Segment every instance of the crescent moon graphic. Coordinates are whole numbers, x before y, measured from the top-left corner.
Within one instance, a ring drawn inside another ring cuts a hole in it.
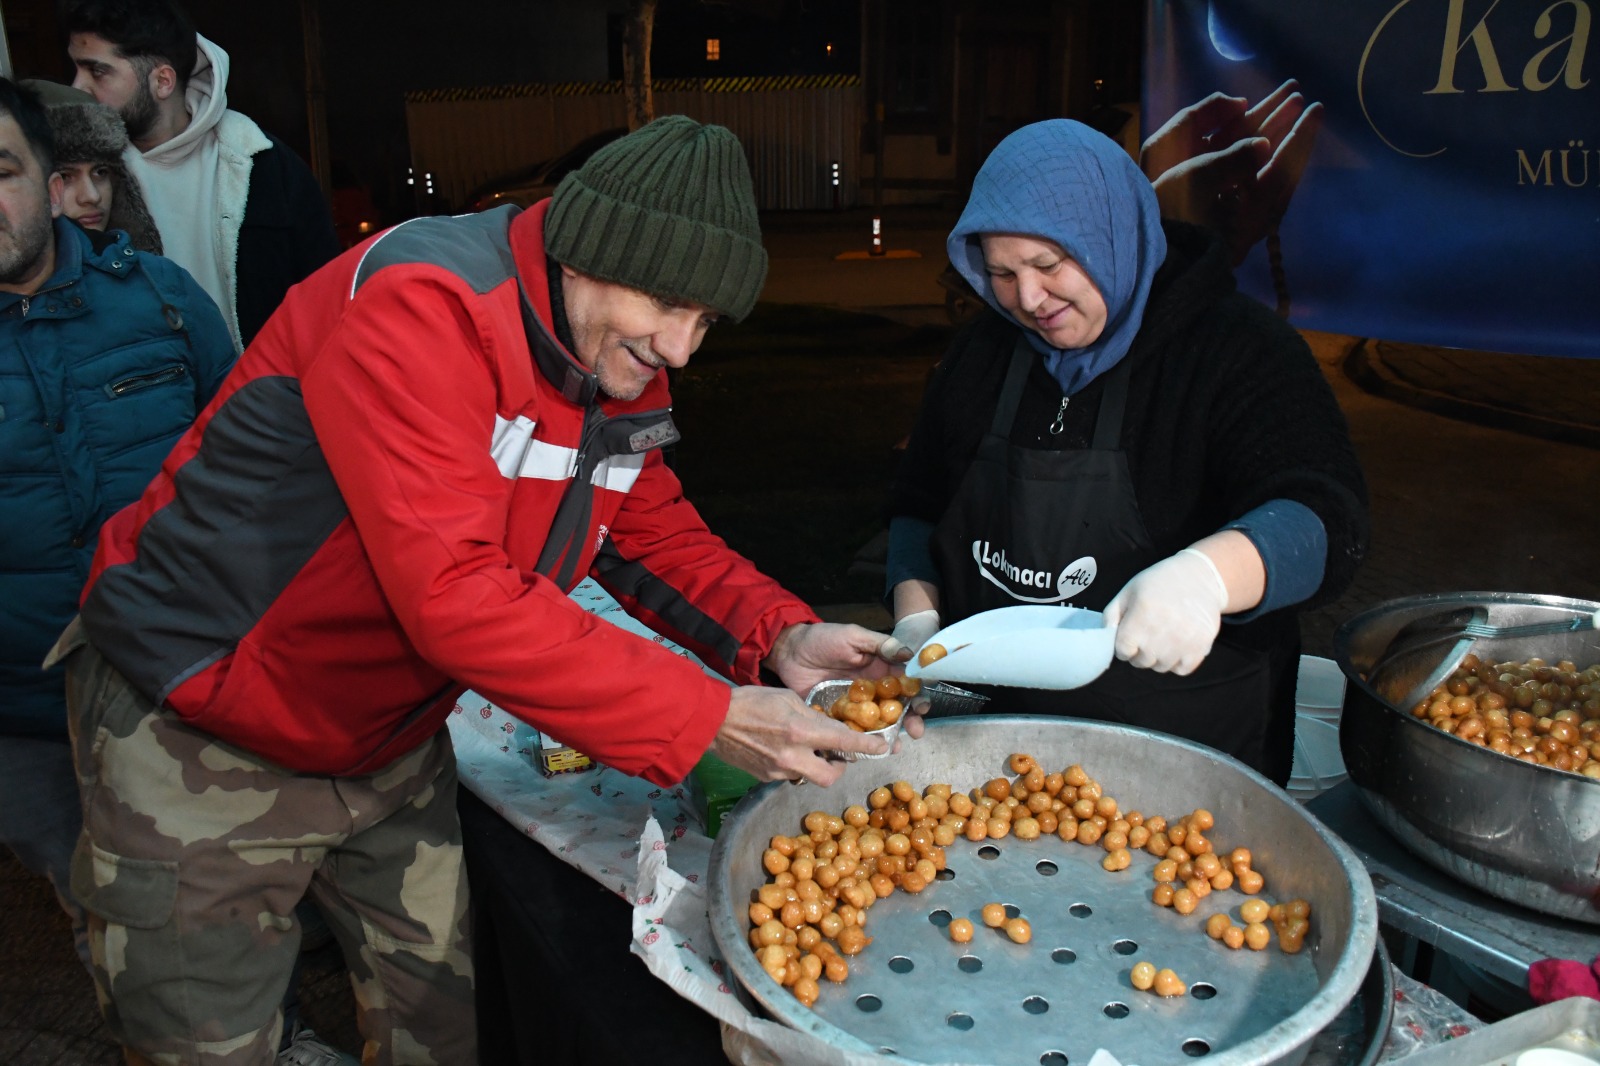
[[[1254,58],[1255,53],[1247,47],[1242,37],[1236,34],[1232,28],[1224,22],[1219,12],[1216,0],[1209,0],[1207,14],[1207,29],[1212,45],[1222,57],[1231,61],[1244,61]]]

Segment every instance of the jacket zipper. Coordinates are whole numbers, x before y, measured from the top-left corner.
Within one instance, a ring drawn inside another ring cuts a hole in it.
[[[575,574],[575,559],[581,552],[580,535],[586,536],[593,509],[594,486],[585,470],[586,456],[599,438],[609,419],[597,401],[585,410],[585,424],[580,436],[572,478],[558,506],[551,532],[556,535],[566,534],[557,557],[550,561],[550,570],[545,574],[563,587]]]
[[[577,449],[572,475],[557,507],[551,533],[535,565],[537,571],[563,586],[575,575],[575,561],[583,549],[578,537],[586,536],[593,511],[593,499],[596,489],[592,482],[593,471],[586,470],[586,457],[613,421],[643,419],[671,411],[669,407],[617,416],[607,415],[597,400],[585,408],[584,424]]]
[[[74,280],[60,283],[50,288],[40,290],[20,298],[20,304],[22,315],[26,317],[30,309],[33,297],[44,295],[48,293],[63,291],[78,283]]]
[[[584,464],[588,452],[609,420],[597,401],[586,409],[583,429],[580,434],[580,439],[575,459],[573,475],[574,479],[581,477]],[[599,416],[591,419],[590,411]]]
[[[106,385],[105,389],[112,398],[117,398],[130,393],[178,380],[186,375],[186,368],[181,365],[174,365],[156,371],[123,379]]]

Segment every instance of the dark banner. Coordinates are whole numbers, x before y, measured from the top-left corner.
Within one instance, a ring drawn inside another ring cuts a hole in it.
[[[1228,232],[1242,287],[1306,328],[1451,347],[1600,358],[1600,63],[1592,1],[1575,0],[1149,0],[1143,96],[1144,162],[1167,212],[1210,222]]]

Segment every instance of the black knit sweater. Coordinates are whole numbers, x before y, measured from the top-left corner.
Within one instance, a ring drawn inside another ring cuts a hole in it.
[[[1323,582],[1310,604],[1332,600],[1347,587],[1366,549],[1369,532],[1364,481],[1341,410],[1300,334],[1258,302],[1237,292],[1221,245],[1207,230],[1167,221],[1168,257],[1156,276],[1141,328],[1127,356],[1132,370],[1123,437],[1139,506],[1159,558],[1170,555],[1272,498],[1296,499],[1317,514],[1327,531],[1328,555]],[[960,333],[932,376],[900,470],[891,485],[888,514],[939,521],[990,424],[1018,328],[991,310]],[[1062,434],[1048,433],[1064,395],[1039,358],[1035,360],[1012,431],[1013,444],[1036,449],[1088,448],[1104,388],[1104,375],[1070,398]],[[1280,611],[1243,626],[1229,626],[1225,635],[1251,646],[1280,643],[1261,629],[1283,631],[1270,623]]]

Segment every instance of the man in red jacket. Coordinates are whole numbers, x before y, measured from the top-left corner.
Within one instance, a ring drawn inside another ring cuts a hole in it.
[[[57,648],[69,661],[69,702],[86,822],[72,884],[88,911],[100,994],[112,1030],[136,1056],[204,1063],[270,1063],[280,1021],[276,1009],[299,939],[292,909],[308,887],[334,926],[351,966],[369,1062],[475,1062],[464,878],[446,714],[465,687],[613,767],[665,784],[681,779],[707,749],[765,779],[838,777],[818,749],[881,753],[883,745],[809,710],[797,695],[824,678],[886,672],[884,636],[853,626],[828,625],[707,530],[659,454],[675,438],[664,368],[683,366],[718,317],[742,318],[755,304],[766,270],[748,169],[731,133],[677,115],[608,145],[534,209],[412,220],[343,255],[290,292],[140,500],[106,525],[79,617]],[[582,612],[565,594],[591,574],[633,613],[728,676],[731,688],[670,651]],[[757,684],[765,668],[783,687]]]

